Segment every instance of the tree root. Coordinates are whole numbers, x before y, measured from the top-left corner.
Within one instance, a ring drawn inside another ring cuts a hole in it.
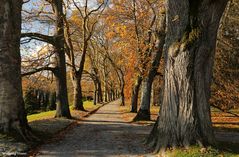
[[[137,114],[134,118],[133,121],[150,121],[151,120],[150,117],[150,112],[147,110],[142,110],[140,109]]]
[[[30,127],[29,126],[27,127],[23,127],[17,126],[13,128],[18,132],[16,133],[19,133],[23,139],[26,143],[33,143],[42,141],[38,138],[38,137],[34,135]]]

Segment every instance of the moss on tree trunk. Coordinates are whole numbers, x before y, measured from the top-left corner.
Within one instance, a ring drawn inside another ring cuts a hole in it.
[[[167,25],[166,48],[166,62],[164,87],[162,97],[162,104],[160,110],[160,115],[156,123],[154,128],[151,133],[148,142],[154,147],[156,151],[164,150],[169,147],[185,147],[197,143],[204,146],[209,145],[213,145],[215,142],[211,120],[209,103],[208,103],[210,96],[210,87],[212,75],[212,70],[216,43],[217,31],[222,14],[227,4],[227,0],[220,0],[216,1],[206,0],[200,1],[200,3],[196,5],[190,1],[180,0],[167,0],[166,3]],[[198,10],[198,12],[191,12],[192,8]]]

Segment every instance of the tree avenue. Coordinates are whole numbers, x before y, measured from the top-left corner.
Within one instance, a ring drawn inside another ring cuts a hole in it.
[[[235,6],[239,7],[239,0],[235,3],[224,0],[98,0],[94,1],[86,0],[33,0],[0,0],[0,142],[3,134],[11,135],[15,133],[21,136],[26,142],[40,140],[33,135],[33,131],[30,126],[38,133],[39,126],[32,125],[34,120],[38,124],[41,119],[31,120],[29,115],[37,113],[37,118],[43,118],[53,124],[57,123],[56,133],[63,130],[58,130],[61,123],[62,128],[93,130],[98,129],[96,142],[103,137],[100,124],[107,129],[107,138],[113,138],[120,135],[119,142],[131,140],[135,137],[142,137],[146,135],[145,130],[150,131],[145,142],[158,153],[177,148],[189,148],[196,145],[202,147],[213,146],[217,145],[218,134],[214,135],[216,121],[215,110],[221,111],[225,114],[230,114],[238,118],[238,114],[230,109],[238,109],[238,78],[237,52],[233,53],[234,49],[238,49],[239,32],[235,25],[230,29],[235,30],[234,41],[226,29],[238,21]],[[82,130],[73,132],[71,136],[77,139],[84,135],[88,136],[90,132]],[[220,25],[224,25],[231,6],[235,7],[229,24],[220,29]],[[156,120],[154,125],[146,125],[139,123],[132,125],[135,121],[149,121]],[[49,27],[43,30],[37,30],[37,24],[42,24]],[[75,127],[83,117],[87,119],[82,123],[83,127]],[[87,120],[88,116],[99,110],[95,118]],[[224,63],[230,62],[230,58],[233,62],[220,72]],[[80,146],[96,135],[88,138],[84,136]],[[75,119],[63,123],[61,117]],[[142,153],[142,145],[134,141]],[[219,56],[215,57],[216,50],[220,52]],[[70,139],[62,145],[71,143]],[[226,80],[229,76],[233,76],[230,80]],[[228,94],[224,91],[234,91]],[[2,149],[0,144],[0,157]],[[213,69],[216,73],[213,77]],[[222,136],[223,140],[229,140]],[[211,88],[213,97],[211,99]],[[231,70],[237,74],[232,74]],[[223,97],[218,99],[218,95]],[[109,117],[109,121],[104,119]]]
[[[192,144],[197,143],[204,146],[215,144],[215,140],[212,126],[209,103],[210,93],[210,88],[212,76],[212,71],[217,35],[220,19],[227,4],[227,0],[220,0],[216,1],[210,0],[200,0],[196,1],[192,0],[167,0],[166,3],[166,22],[167,27],[165,55],[166,61],[164,79],[163,93],[161,99],[160,115],[149,137],[148,142],[158,151],[162,150],[168,147],[186,147]]]

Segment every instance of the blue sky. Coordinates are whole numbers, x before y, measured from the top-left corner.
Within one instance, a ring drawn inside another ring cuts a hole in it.
[[[32,20],[32,18],[25,18],[30,15],[23,11],[22,14],[23,20],[22,27],[22,31],[23,33],[28,32],[35,32],[48,35],[53,35],[53,32],[54,26],[51,25],[47,23],[41,22],[37,20]],[[33,40],[29,43],[21,45],[21,54],[24,55],[32,54],[39,50],[41,47],[45,45],[45,43],[34,40]],[[30,13],[34,12],[38,12],[42,7],[42,3],[46,1],[42,0],[32,0],[29,2],[24,4],[22,9]],[[89,0],[88,5],[91,8],[96,7],[97,1],[98,0]],[[85,5],[85,0],[75,0],[81,7]],[[45,5],[43,8],[46,8],[45,11],[50,11],[51,13],[51,6],[46,7]],[[74,5],[72,5],[72,9],[74,9]],[[69,11],[68,16],[70,13]]]
[[[24,11],[22,12],[22,19],[23,17],[22,24],[22,33],[29,32],[35,32],[48,35],[48,34],[52,34],[54,28],[53,26],[46,23],[41,22],[37,20],[28,19],[25,17],[29,15],[25,12],[25,11],[30,12],[36,12],[39,10],[40,4],[43,1],[41,0],[32,0],[29,2],[24,4],[23,6],[23,10],[26,10]],[[46,45],[44,42],[36,41],[37,40],[32,40],[30,43],[24,44],[21,45],[21,54],[24,55],[31,55],[37,51],[43,46]]]

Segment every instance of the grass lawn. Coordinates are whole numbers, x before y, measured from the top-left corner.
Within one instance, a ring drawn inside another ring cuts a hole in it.
[[[27,116],[28,122],[32,122],[33,121],[47,119],[54,118],[55,114],[55,110],[53,111],[48,111],[35,114],[29,115]],[[100,106],[98,105],[94,105],[92,101],[84,101],[84,106],[87,111],[90,111]],[[77,116],[81,111],[76,111],[72,109],[72,106],[70,106],[70,111],[73,117]],[[82,114],[84,113],[86,112],[82,112]]]
[[[166,151],[165,156],[170,157],[239,157],[239,154],[228,151],[220,150],[211,147],[205,148],[201,148],[196,146],[185,149],[178,149]]]
[[[88,112],[83,111],[73,110],[71,105],[70,107],[70,111],[73,118],[74,119],[58,118],[54,118],[55,114],[55,111],[49,111],[31,115],[27,116],[27,118],[31,127],[37,135],[44,139],[48,139],[52,136],[56,134],[78,120],[89,114],[89,112],[94,110],[101,106],[99,104],[95,105],[90,101],[85,101],[84,103],[84,107],[87,111]]]

